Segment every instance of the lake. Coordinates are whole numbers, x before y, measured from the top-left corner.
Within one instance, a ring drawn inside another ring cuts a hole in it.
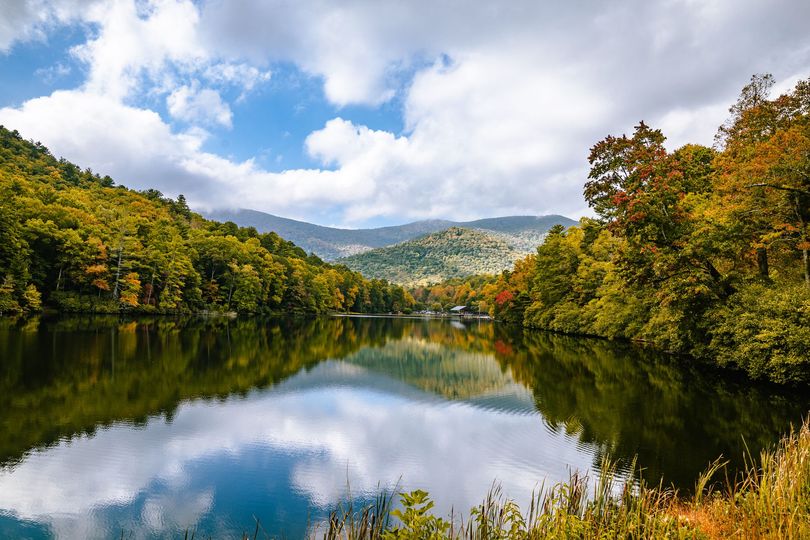
[[[631,344],[520,331],[489,322],[359,317],[252,319],[122,319],[117,317],[0,320],[0,538],[125,538],[182,537],[186,529],[220,538],[253,531],[257,517],[267,534],[298,538],[343,501],[368,502],[382,489],[426,489],[436,500],[438,512],[465,511],[482,500],[494,481],[519,502],[527,501],[533,489],[567,479],[572,470],[595,474],[607,454],[627,465],[636,456],[645,478],[689,489],[709,463],[722,454],[739,468],[747,447],[753,454],[775,441],[810,410],[810,399],[795,393],[733,380],[728,374],[685,366],[686,360],[658,354]]]

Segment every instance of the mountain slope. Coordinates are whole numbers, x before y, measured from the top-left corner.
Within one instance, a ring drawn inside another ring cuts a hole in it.
[[[139,192],[115,185],[111,177],[100,177],[65,160],[57,160],[43,145],[24,140],[17,132],[0,127],[0,315],[36,312],[44,306],[66,312],[141,313],[241,312],[246,313],[304,312],[321,313],[332,311],[383,312],[408,310],[412,301],[404,290],[370,281],[344,267],[331,266],[311,257],[274,233],[259,234],[254,230],[205,220],[189,210],[183,196],[170,200],[154,189]]]
[[[321,226],[301,221],[285,218],[254,210],[242,209],[234,211],[219,210],[206,213],[206,217],[219,221],[231,221],[243,227],[254,227],[260,232],[275,232],[284,238],[288,239],[308,252],[314,253],[323,259],[330,260],[401,242],[432,232],[448,228],[454,224],[450,221],[436,220],[421,221],[398,226],[369,229],[344,229]]]
[[[496,273],[511,267],[513,262],[525,254],[498,236],[480,230],[452,227],[443,231],[433,233],[395,245],[371,250],[335,261],[361,273],[370,278],[378,278],[405,285],[420,285],[442,281],[454,277],[460,277],[482,273]]]
[[[559,215],[537,216],[513,216],[483,219],[466,222],[456,222],[445,220],[425,220],[402,225],[368,229],[344,229],[320,226],[300,221],[284,218],[253,210],[242,209],[237,211],[221,210],[206,213],[207,218],[219,221],[231,221],[243,227],[254,227],[260,232],[274,232],[298,245],[308,252],[312,252],[328,261],[403,242],[427,234],[444,230],[452,226],[484,230],[494,236],[498,236],[520,250],[531,251],[540,243],[546,231],[556,224],[567,226],[576,225],[575,221]]]

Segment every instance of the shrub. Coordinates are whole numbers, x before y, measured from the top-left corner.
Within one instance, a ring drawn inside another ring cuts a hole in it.
[[[724,304],[708,313],[713,322],[710,334],[712,338],[707,353],[723,365],[737,366],[755,378],[766,378],[781,383],[810,383],[810,289],[802,285],[783,287],[760,283],[750,283],[743,286]]]

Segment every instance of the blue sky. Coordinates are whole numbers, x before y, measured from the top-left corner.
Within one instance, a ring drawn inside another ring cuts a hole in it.
[[[253,159],[266,171],[279,172],[289,169],[319,167],[327,169],[334,167],[321,165],[306,153],[304,142],[309,133],[322,128],[327,121],[338,116],[359,125],[399,134],[403,131],[401,95],[378,105],[350,104],[340,106],[329,102],[324,94],[322,77],[303,72],[293,63],[282,62],[273,64],[270,77],[246,93],[238,86],[225,87],[219,95],[229,103],[233,118],[231,127],[210,123],[204,127],[209,132],[202,149],[238,161]],[[49,94],[56,90],[70,90],[81,86],[87,75],[87,67],[70,52],[72,48],[81,45],[92,31],[76,23],[56,29],[45,38],[16,44],[12,51],[0,56],[0,72],[5,83],[0,88],[0,107],[19,107],[28,100]],[[176,132],[194,127],[194,122],[173,118],[161,96],[135,94],[127,100],[130,105],[157,111]],[[413,74],[401,73],[403,78]]]
[[[69,54],[69,49],[84,42],[86,37],[82,29],[76,26],[56,28],[47,40],[35,40],[17,44],[0,57],[0,72],[3,82],[0,88],[0,103],[4,106],[19,106],[29,99],[48,94],[57,88],[74,88],[82,84],[85,68]]]
[[[605,135],[627,132],[641,119],[665,131],[672,149],[686,142],[709,143],[739,91],[753,73],[773,72],[781,92],[810,74],[810,4],[801,0],[692,2],[685,0],[657,3],[637,1],[560,3],[517,0],[506,4],[416,0],[412,2],[353,0],[347,2],[259,0],[11,0],[0,13],[0,123],[48,145],[53,152],[136,189],[156,188],[173,197],[182,192],[197,209],[246,207],[327,225],[376,226],[429,218],[468,219],[513,214],[563,214],[575,218],[589,212],[580,194],[587,174],[587,148]]]

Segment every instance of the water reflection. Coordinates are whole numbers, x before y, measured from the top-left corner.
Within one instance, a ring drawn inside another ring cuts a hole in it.
[[[648,479],[656,483],[661,477],[682,489],[693,488],[696,475],[720,455],[730,460],[732,469],[743,467],[746,448],[755,456],[806,415],[810,405],[808,397],[765,386],[729,380],[729,373],[686,368],[686,360],[653,353],[630,345],[532,332],[524,338],[522,346],[498,357],[501,365],[512,370],[516,378],[533,388],[537,410],[551,426],[576,435],[580,441],[597,448],[597,455],[606,454],[628,460],[636,455]]]
[[[539,481],[567,479],[569,469],[588,470],[607,452],[625,459],[637,455],[648,476],[688,486],[709,461],[720,454],[740,458],[744,436],[752,452],[773,441],[808,409],[805,399],[747,385],[727,383],[630,346],[543,334],[520,335],[491,324],[451,325],[441,321],[357,318],[253,320],[126,321],[90,318],[0,324],[0,461],[0,536],[109,537],[122,529],[146,537],[196,527],[215,536],[251,529],[255,514],[273,531],[300,537],[306,525],[346,496],[348,481],[353,497],[368,498],[382,486],[422,487],[432,491],[444,511],[476,504],[495,478],[515,497],[525,498]]]

